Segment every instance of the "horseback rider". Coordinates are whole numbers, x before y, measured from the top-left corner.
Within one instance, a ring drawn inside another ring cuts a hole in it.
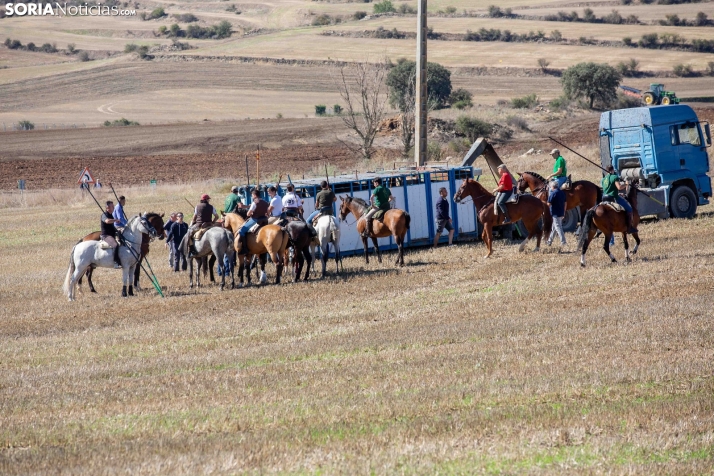
[[[513,193],[513,181],[510,173],[504,163],[498,166],[497,170],[500,175],[500,177],[497,188],[492,192],[496,194],[496,203],[499,209],[503,212],[504,216],[503,224],[507,224],[511,222],[506,203],[511,197]]]
[[[238,255],[244,255],[248,254],[247,241],[246,236],[249,230],[256,224],[267,224],[269,204],[261,198],[258,190],[254,189],[252,192],[252,203],[247,213],[248,217],[250,217],[239,230],[239,242],[240,250]]]
[[[369,237],[372,233],[372,228],[373,216],[380,210],[385,213],[391,209],[390,202],[394,200],[390,190],[382,184],[382,179],[378,177],[373,180],[373,184],[375,187],[370,198],[372,206],[368,213],[365,216],[366,222],[366,226],[362,236]]]
[[[200,201],[195,208],[193,217],[188,231],[189,235],[189,259],[191,259],[195,253],[193,239],[194,233],[200,229],[205,229],[210,228],[219,217],[219,216],[215,208],[209,202],[211,198],[207,193],[200,196]]]
[[[105,211],[101,216],[100,225],[100,239],[108,244],[114,251],[115,268],[121,268],[121,262],[119,258],[119,245],[117,241],[117,236],[118,232],[115,225],[120,221],[112,216],[115,209],[113,201],[107,201]]]
[[[277,222],[281,219],[285,217],[283,210],[282,199],[277,193],[277,188],[274,186],[270,186],[268,189],[268,193],[270,200],[268,210],[268,223],[272,224]]]
[[[112,216],[116,221],[114,226],[123,229],[127,224],[126,214],[123,209],[126,200],[123,195],[118,197],[118,203],[114,209]]]
[[[231,193],[226,197],[224,204],[224,213],[233,213],[238,208],[244,208],[242,201],[242,197],[238,196],[239,191],[239,187],[234,185],[231,189]]]
[[[632,207],[626,199],[619,194],[619,191],[626,191],[626,185],[622,183],[620,176],[615,173],[614,166],[610,165],[607,168],[607,173],[602,179],[601,184],[603,191],[603,202],[608,198],[615,201],[625,209],[626,213],[626,225],[628,229],[627,234],[637,233],[637,229],[633,226],[634,220]]]
[[[324,215],[333,216],[333,203],[336,202],[336,197],[334,193],[331,189],[327,181],[321,181],[321,191],[316,195],[315,202],[315,211],[309,215],[306,221],[313,237],[317,236],[317,233],[313,226],[314,219]]]
[[[303,214],[302,200],[299,195],[295,193],[294,184],[288,184],[286,188],[287,188],[287,192],[282,201],[283,209],[287,217],[298,218],[302,218]]]
[[[564,189],[563,185],[568,181],[566,161],[562,156],[558,148],[556,148],[551,151],[550,155],[552,156],[555,161],[553,169],[553,173],[545,178],[548,180],[553,180],[557,181],[559,188]]]

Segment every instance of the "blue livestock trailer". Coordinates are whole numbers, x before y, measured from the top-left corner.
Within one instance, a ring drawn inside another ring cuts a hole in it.
[[[338,199],[334,206],[335,216],[339,216],[340,197],[349,196],[361,198],[368,202],[373,189],[372,180],[377,177],[382,178],[383,182],[391,191],[396,200],[393,206],[407,211],[411,216],[411,224],[405,244],[408,247],[432,245],[436,230],[435,215],[435,204],[439,195],[438,190],[442,187],[446,187],[451,205],[451,216],[455,230],[455,238],[478,238],[479,230],[474,207],[470,200],[462,204],[453,203],[452,198],[464,178],[478,178],[482,171],[469,166],[458,166],[445,168],[431,168],[423,170],[389,170],[330,177],[330,184]],[[355,217],[350,214],[341,224],[341,251],[343,255],[359,254],[363,252],[363,243],[357,231]],[[296,191],[302,197],[305,216],[314,211],[316,194],[320,191],[320,182],[325,179],[318,177],[292,181]],[[397,249],[392,237],[378,239],[381,250]],[[281,196],[285,193],[282,188],[278,191]]]

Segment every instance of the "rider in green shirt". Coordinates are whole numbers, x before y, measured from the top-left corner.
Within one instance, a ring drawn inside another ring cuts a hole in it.
[[[626,223],[628,230],[628,234],[637,233],[637,229],[633,227],[633,211],[632,207],[626,199],[620,196],[619,191],[626,191],[626,185],[622,184],[620,177],[616,173],[614,168],[611,164],[607,169],[607,173],[602,179],[601,184],[603,191],[603,199],[607,199],[607,197],[621,205],[626,210]]]
[[[231,190],[231,194],[226,197],[224,204],[224,213],[230,213],[235,212],[235,208],[243,208],[242,203],[242,198],[238,195],[239,189],[237,186],[233,186]]]
[[[373,203],[372,207],[366,215],[367,225],[363,234],[363,236],[368,237],[372,234],[372,227],[373,217],[377,211],[381,210],[385,212],[391,209],[390,203],[394,198],[391,193],[391,192],[386,186],[382,185],[382,179],[378,177],[373,180],[373,183],[375,187],[370,198]]]
[[[550,154],[555,160],[553,169],[553,173],[547,177],[547,181],[552,179],[558,182],[559,189],[567,180],[567,168],[565,159],[562,156],[559,149],[553,149]]]

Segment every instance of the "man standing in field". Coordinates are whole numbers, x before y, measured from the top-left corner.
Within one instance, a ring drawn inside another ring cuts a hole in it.
[[[234,213],[237,208],[243,208],[242,199],[238,194],[240,188],[234,185],[231,189],[231,193],[226,197],[224,204],[224,213]]]
[[[171,212],[169,219],[164,226],[164,232],[167,237],[165,245],[169,250],[169,266],[172,267],[174,266],[175,253],[173,248],[170,244],[168,238],[168,234],[173,224],[176,220],[177,214],[176,212]]]
[[[551,233],[546,242],[547,246],[551,246],[556,234],[557,233],[560,238],[561,246],[567,246],[565,235],[563,229],[563,220],[565,211],[566,201],[565,192],[560,189],[556,181],[550,182],[550,191],[547,204],[549,205],[551,215],[553,219],[553,225]]]
[[[382,179],[379,176],[372,181],[375,188],[370,198],[372,206],[368,213],[365,215],[366,225],[363,235],[365,237],[369,237],[372,233],[372,228],[373,217],[378,211],[382,211],[385,213],[391,209],[390,203],[394,200],[390,190],[382,184]]]
[[[126,215],[123,208],[126,200],[123,195],[119,197],[119,202],[114,209],[112,216],[116,221],[115,226],[122,229],[126,226],[127,222]]]
[[[562,156],[558,148],[552,150],[550,154],[555,161],[553,169],[553,173],[547,177],[547,180],[555,180],[558,184],[559,189],[563,187],[567,180],[567,167],[565,159]]]
[[[184,272],[187,268],[187,262],[186,257],[180,245],[181,242],[188,231],[188,224],[185,223],[183,213],[179,212],[172,215],[176,216],[176,220],[170,222],[170,227],[166,237],[167,245],[169,242],[174,258],[173,266],[174,272],[179,272],[179,265]]]
[[[449,213],[450,204],[447,198],[448,193],[445,187],[443,187],[438,190],[440,196],[437,200],[436,205],[436,222],[437,228],[433,246],[435,248],[437,247],[440,236],[445,228],[448,232],[448,245],[452,247],[453,243],[454,230]]]

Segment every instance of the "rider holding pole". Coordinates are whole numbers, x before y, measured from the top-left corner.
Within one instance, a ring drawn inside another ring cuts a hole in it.
[[[496,203],[498,207],[504,214],[504,220],[503,224],[507,224],[511,222],[506,204],[506,203],[513,193],[513,181],[510,173],[505,164],[500,164],[497,169],[500,175],[500,177],[497,188],[493,190],[496,195]]]
[[[558,148],[556,148],[551,151],[550,155],[552,156],[555,161],[553,169],[553,173],[547,177],[547,181],[552,179],[558,182],[558,187],[562,189],[567,180],[567,168],[565,159],[562,156]]]
[[[107,201],[105,211],[101,216],[100,225],[100,239],[108,244],[114,251],[115,268],[121,268],[121,262],[118,255],[119,247],[116,237],[118,233],[115,224],[119,223],[119,220],[113,217],[113,213],[115,209],[113,201]]]
[[[626,185],[622,184],[620,177],[616,174],[613,166],[609,165],[607,168],[607,173],[602,179],[601,184],[603,191],[603,198],[608,197],[615,201],[625,209],[626,213],[626,224],[628,229],[627,234],[637,233],[637,229],[633,227],[634,220],[632,207],[627,200],[619,195],[619,191],[626,191]]]

